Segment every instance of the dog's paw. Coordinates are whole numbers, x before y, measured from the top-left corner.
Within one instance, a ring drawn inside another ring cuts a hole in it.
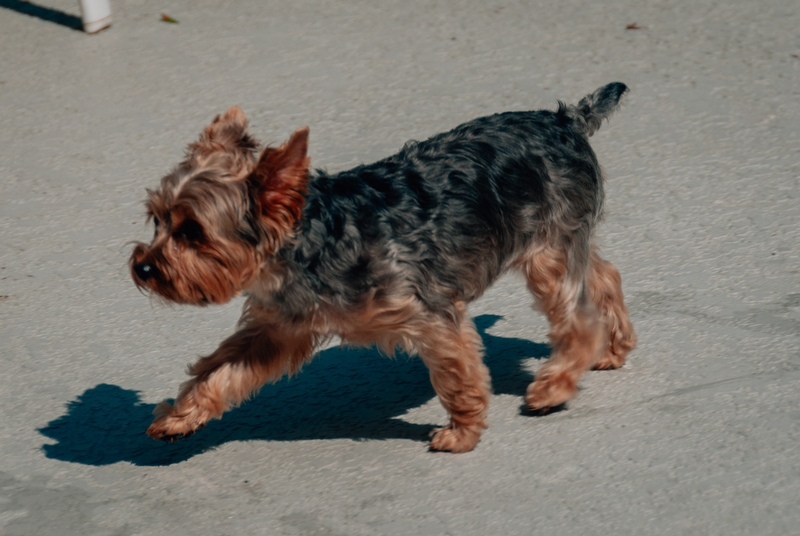
[[[623,366],[626,358],[624,353],[622,354],[615,354],[610,348],[592,367],[593,370],[608,370],[617,369]]]
[[[199,422],[191,412],[189,415],[183,413],[179,414],[172,405],[162,401],[155,409],[153,413],[157,416],[145,432],[153,439],[171,442],[192,436],[196,430],[205,426],[205,423]]]
[[[446,427],[434,430],[430,445],[430,449],[436,451],[448,451],[454,453],[461,453],[471,451],[479,441],[481,433],[479,429],[475,429],[457,426],[451,424]]]
[[[577,389],[575,381],[566,373],[559,373],[561,374],[548,375],[538,378],[528,387],[525,398],[526,405],[533,412],[542,413],[561,405],[573,397]]]

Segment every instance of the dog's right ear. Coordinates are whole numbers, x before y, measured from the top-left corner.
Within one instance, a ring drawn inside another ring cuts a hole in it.
[[[260,221],[267,231],[270,248],[273,252],[279,248],[287,234],[291,233],[296,223],[301,217],[307,189],[310,158],[307,158],[309,127],[302,127],[295,132],[286,143],[277,148],[268,147],[262,152],[255,170],[250,176],[251,186],[254,190]]]
[[[190,145],[188,149],[188,155],[202,158],[217,152],[223,152],[247,154],[255,150],[258,144],[247,132],[248,120],[240,107],[234,105],[221,115],[217,115],[214,119],[202,132],[198,141]]]

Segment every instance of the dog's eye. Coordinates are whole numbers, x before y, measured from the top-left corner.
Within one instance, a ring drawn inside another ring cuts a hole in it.
[[[153,215],[152,217],[153,219],[154,225],[156,229],[159,227],[160,223],[160,221],[157,216]]]
[[[173,236],[178,239],[191,243],[196,243],[200,242],[204,239],[204,235],[202,227],[197,221],[189,219],[183,221],[179,227],[175,232]]]

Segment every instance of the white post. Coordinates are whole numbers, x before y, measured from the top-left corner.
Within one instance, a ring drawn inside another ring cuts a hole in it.
[[[83,28],[86,33],[95,33],[111,25],[111,12],[109,0],[79,0],[82,16]]]

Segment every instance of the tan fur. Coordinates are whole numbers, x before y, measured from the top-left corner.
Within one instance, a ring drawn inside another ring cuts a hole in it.
[[[267,229],[270,241],[267,252],[272,253],[280,247],[291,233],[296,221],[300,219],[307,189],[309,159],[307,155],[309,128],[301,128],[280,148],[265,148],[255,169],[254,177],[258,183],[257,191],[260,197],[262,223]]]
[[[594,369],[600,370],[620,368],[625,362],[626,355],[636,347],[636,338],[623,297],[620,274],[614,266],[600,257],[597,248],[593,248],[586,276],[587,291],[592,302],[596,304],[603,318],[609,332],[609,343],[607,349],[594,365]]]
[[[562,404],[574,396],[580,376],[596,362],[601,348],[605,345],[607,338],[604,325],[596,306],[592,303],[582,299],[582,277],[568,273],[566,252],[550,247],[537,248],[521,262],[521,268],[527,280],[529,288],[537,300],[537,305],[546,315],[551,326],[550,339],[553,349],[551,357],[538,371],[535,380],[528,388],[525,400],[530,410],[545,410]]]
[[[467,302],[479,297],[493,280],[511,267],[522,272],[535,301],[551,323],[552,357],[541,366],[524,399],[531,410],[543,411],[562,404],[576,394],[578,379],[589,368],[618,368],[637,341],[623,299],[619,272],[593,249],[589,252],[590,228],[573,235],[585,238],[568,244],[569,231],[542,226],[533,245],[521,241],[493,266],[474,253],[466,258],[457,285],[430,279],[431,295],[444,297],[434,307],[421,290],[420,278],[388,277],[359,289],[348,301],[320,286],[290,287],[299,274],[296,258],[281,256],[283,246],[302,248],[301,220],[309,188],[308,128],[300,128],[280,148],[265,147],[258,156],[258,145],[247,133],[247,119],[237,106],[214,119],[188,149],[185,161],[163,179],[160,189],[148,193],[147,210],[157,227],[151,244],[137,243],[129,264],[136,285],[172,302],[203,305],[226,302],[242,291],[249,296],[236,333],[224,340],[216,351],[188,368],[189,380],[182,385],[174,404],[160,403],[147,433],[154,438],[170,440],[188,435],[245,401],[265,384],[298,372],[324,342],[337,335],[346,344],[376,346],[391,356],[398,348],[421,357],[429,370],[431,382],[451,421],[433,433],[430,448],[461,453],[474,449],[485,427],[491,389],[481,339],[467,311]],[[386,244],[387,259],[368,259],[391,264],[399,253]],[[294,301],[280,293],[294,287]],[[314,299],[297,299],[301,290]],[[449,276],[454,262],[447,261],[445,270]]]
[[[164,403],[158,406],[155,420],[146,432],[152,437],[159,439],[169,436],[189,434],[212,419],[220,418],[224,412],[240,404],[268,382],[274,382],[286,375],[294,375],[311,356],[316,343],[315,336],[303,326],[296,326],[277,323],[269,312],[260,309],[256,303],[250,301],[236,333],[224,341],[214,353],[200,360],[189,368],[188,372],[193,378],[182,385],[174,407]]]
[[[537,248],[519,262],[518,266],[524,275],[540,309],[546,314],[551,326],[550,340],[553,347],[552,357],[538,370],[535,381],[528,388],[525,401],[530,409],[540,411],[560,405],[574,396],[580,376],[590,368],[601,369],[618,368],[624,364],[626,354],[635,347],[636,338],[623,300],[619,273],[612,265],[600,257],[597,249],[593,247],[585,277],[586,299],[583,293],[584,281],[580,278],[569,278],[566,252],[549,246]]]
[[[252,150],[256,143],[247,134],[248,122],[243,111],[237,106],[233,106],[221,115],[216,116],[212,123],[205,128],[198,141],[189,145],[187,152],[187,160],[181,165],[189,169],[206,168],[226,169],[231,180],[241,179],[251,172],[255,163]]]

